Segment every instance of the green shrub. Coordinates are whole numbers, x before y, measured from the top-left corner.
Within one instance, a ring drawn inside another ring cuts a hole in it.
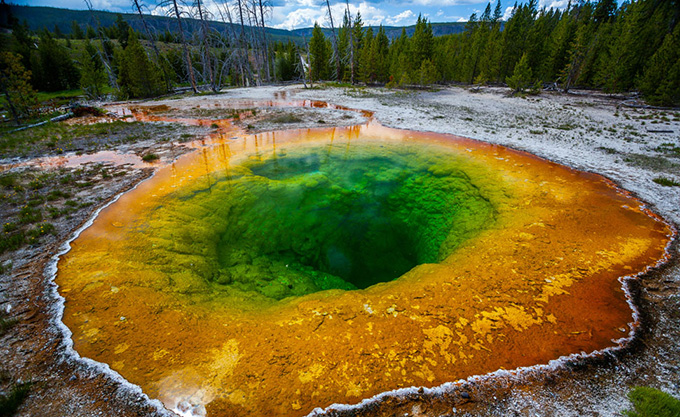
[[[142,157],[142,160],[145,162],[149,162],[154,161],[159,159],[159,156],[156,154],[152,153],[148,153]]]
[[[24,383],[22,384],[17,384],[13,386],[8,394],[4,395],[0,395],[0,416],[9,416],[13,415],[22,403],[29,393],[31,384],[29,383]]]
[[[677,182],[671,179],[663,177],[658,177],[653,179],[654,182],[660,185],[665,186],[671,187],[680,186],[680,183]]]
[[[672,396],[657,389],[649,387],[637,387],[629,392],[628,397],[633,404],[634,410],[624,410],[623,415],[630,417],[680,417],[680,401]]]

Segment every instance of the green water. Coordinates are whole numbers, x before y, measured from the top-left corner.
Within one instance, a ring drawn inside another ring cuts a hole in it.
[[[237,167],[204,180],[198,179],[193,186],[180,191],[156,212],[167,222],[168,211],[176,224],[185,224],[171,234],[174,255],[170,264],[183,264],[219,291],[236,290],[247,293],[255,292],[275,300],[331,289],[355,290],[396,279],[419,264],[437,262],[449,255],[458,245],[492,223],[494,209],[470,178],[463,158],[404,147],[389,148],[373,145],[355,146],[350,149],[326,147],[301,148],[253,157]],[[162,255],[158,262],[180,279],[181,273],[164,262]]]

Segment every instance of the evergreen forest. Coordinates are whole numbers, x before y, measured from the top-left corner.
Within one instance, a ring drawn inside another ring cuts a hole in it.
[[[650,104],[668,106],[680,105],[680,4],[677,0],[597,1],[574,0],[564,10],[539,8],[536,0],[514,5],[510,17],[503,21],[501,1],[489,3],[480,15],[472,14],[461,33],[435,36],[430,22],[420,16],[410,36],[404,27],[400,35],[389,38],[384,28],[363,25],[361,14],[351,15],[348,2],[343,16],[333,16],[329,1],[323,3],[328,9],[326,21],[316,23],[309,38],[300,42],[272,40],[267,31],[267,2],[236,0],[222,4],[218,15],[211,14],[199,0],[187,5],[174,0],[163,0],[155,6],[132,0],[142,24],[136,31],[121,15],[109,26],[100,25],[94,12],[89,22],[73,21],[68,33],[58,26],[31,31],[27,22],[12,17],[11,8],[3,3],[1,23],[7,28],[0,43],[0,83],[3,106],[16,122],[28,116],[37,107],[36,92],[78,90],[92,99],[111,94],[119,98],[141,98],[158,96],[182,87],[196,93],[202,90],[218,91],[225,86],[248,86],[296,80],[306,84],[325,81],[407,88],[417,88],[446,83],[507,85],[516,93],[531,93],[547,88],[568,91],[575,88],[599,89],[609,93],[638,93]],[[176,22],[175,29],[162,31],[146,23],[144,11],[150,6],[163,7]],[[187,30],[186,19],[199,22],[197,30]]]

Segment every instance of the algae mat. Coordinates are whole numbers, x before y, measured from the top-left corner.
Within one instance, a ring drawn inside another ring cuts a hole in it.
[[[334,403],[354,403],[381,392],[409,386],[433,386],[478,374],[548,362],[561,356],[611,347],[630,334],[631,311],[618,278],[638,274],[664,258],[673,230],[632,197],[601,176],[579,172],[518,151],[456,137],[394,130],[372,123],[364,126],[269,133],[230,140],[197,150],[165,168],[101,212],[59,261],[56,281],[65,300],[64,322],[73,332],[74,348],[82,355],[105,363],[168,407],[213,416],[303,415]]]

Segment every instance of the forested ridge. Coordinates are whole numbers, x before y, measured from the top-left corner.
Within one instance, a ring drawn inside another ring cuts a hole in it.
[[[35,91],[55,91],[79,89],[92,98],[112,93],[121,98],[152,97],[171,91],[175,86],[185,86],[196,92],[202,89],[218,91],[225,86],[246,86],[300,79],[307,84],[327,80],[403,87],[428,86],[437,83],[506,84],[518,93],[537,91],[548,86],[566,91],[572,88],[597,88],[611,93],[639,91],[650,104],[680,105],[680,2],[676,0],[647,0],[627,1],[618,5],[615,0],[575,1],[562,10],[537,8],[536,0],[514,6],[508,20],[503,22],[501,2],[489,3],[481,15],[472,14],[462,33],[435,36],[430,22],[420,16],[410,36],[404,27],[399,37],[389,38],[384,27],[365,27],[360,14],[351,15],[348,1],[344,16],[332,16],[330,2],[326,1],[327,19],[315,25],[305,42],[273,41],[267,29],[268,7],[266,2],[237,0],[223,4],[216,15],[211,15],[200,0],[187,5],[174,0],[163,0],[158,3],[176,23],[175,30],[159,31],[147,22],[146,6],[138,0],[131,0],[138,13],[137,31],[119,14],[113,24],[102,25],[92,9],[90,24],[74,21],[66,35],[59,25],[32,32],[27,22],[14,18],[3,3],[4,26],[11,28],[11,34],[3,34],[0,69],[3,105],[17,122],[35,107]],[[188,18],[195,27],[188,31]]]

